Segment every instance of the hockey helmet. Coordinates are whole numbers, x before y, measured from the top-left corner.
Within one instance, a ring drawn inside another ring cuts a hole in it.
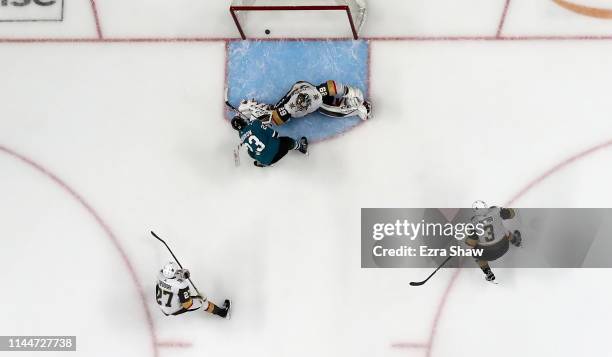
[[[233,119],[232,117],[231,124],[234,130],[240,130],[247,126],[247,121],[239,116],[235,116]]]
[[[476,200],[472,205],[472,209],[475,214],[481,214],[487,211],[489,207],[488,206],[485,201],[480,200]]]
[[[178,272],[181,270],[175,262],[168,262],[162,269],[162,274],[165,278],[170,279],[172,279],[176,277]]]
[[[296,105],[299,111],[301,111],[305,110],[309,108],[311,104],[311,99],[309,95],[305,93],[299,93],[296,99]]]

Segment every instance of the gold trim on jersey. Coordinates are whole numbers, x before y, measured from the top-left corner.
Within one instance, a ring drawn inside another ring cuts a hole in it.
[[[182,302],[182,307],[186,309],[188,309],[193,305],[193,301],[191,297],[190,299],[183,303]]]
[[[337,95],[337,91],[335,83],[336,82],[332,80],[328,80],[327,83],[328,95],[332,96],[336,96]]]
[[[283,124],[284,122],[276,109],[272,111],[272,120],[275,124],[279,126]]]
[[[478,244],[479,240],[476,238],[470,238],[468,237],[465,242],[467,245],[475,249]]]

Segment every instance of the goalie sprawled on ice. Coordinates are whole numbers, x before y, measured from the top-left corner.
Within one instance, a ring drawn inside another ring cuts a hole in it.
[[[287,122],[292,118],[300,118],[316,111],[327,116],[339,118],[357,116],[363,120],[371,118],[371,106],[360,89],[337,82],[333,80],[329,80],[317,86],[305,81],[300,81],[294,84],[289,92],[274,105],[260,103],[252,99],[242,101],[238,109],[243,115],[253,120],[257,119],[267,124],[274,124],[279,126]]]

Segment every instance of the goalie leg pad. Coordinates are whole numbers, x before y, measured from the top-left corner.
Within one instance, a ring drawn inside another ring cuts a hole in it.
[[[346,86],[347,90],[346,89],[346,93],[344,96],[347,100],[356,102],[357,103],[363,103],[364,99],[364,97],[363,93],[360,89],[350,86]]]
[[[348,98],[344,98],[336,105],[322,104],[320,108],[319,107],[319,112],[327,116],[341,118],[353,116],[359,116],[361,120],[366,120],[371,118],[371,107],[368,101],[359,102],[346,100]]]

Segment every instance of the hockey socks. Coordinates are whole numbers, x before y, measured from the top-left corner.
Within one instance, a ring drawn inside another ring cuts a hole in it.
[[[495,276],[488,265],[484,267],[481,267],[481,271],[482,270],[486,277],[485,277],[487,281],[493,281],[495,280]]]
[[[207,310],[209,312],[213,314],[221,317],[224,318],[227,316],[229,309],[230,305],[230,301],[226,299],[224,303],[224,307],[222,308],[218,307],[218,306],[211,302],[209,302],[209,306]]]

